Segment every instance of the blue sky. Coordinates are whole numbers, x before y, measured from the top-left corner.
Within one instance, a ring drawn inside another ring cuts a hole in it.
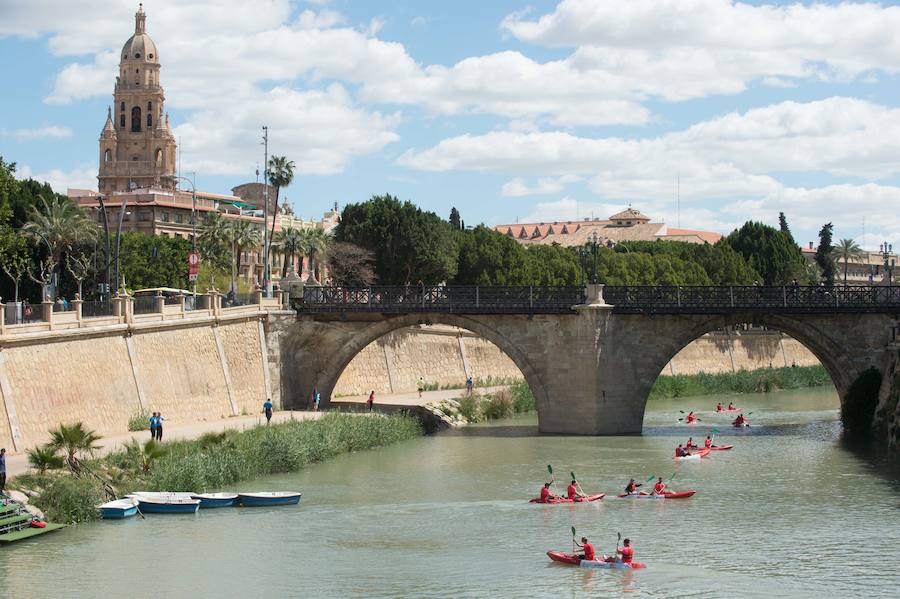
[[[145,3],[149,33],[158,45],[168,109],[180,143],[183,173],[195,170],[201,189],[227,193],[233,185],[252,180],[262,158],[261,125],[270,127],[270,152],[289,156],[299,167],[287,197],[301,216],[317,217],[334,202],[344,205],[386,191],[446,216],[455,205],[468,224],[549,221],[611,214],[629,203],[673,226],[728,231],[750,217],[774,224],[783,209],[800,243],[811,240],[823,222],[834,221],[836,236],[862,239],[864,218],[867,247],[900,239],[900,112],[897,104],[900,63],[900,7],[885,3],[734,3],[727,0],[536,1],[425,1],[151,0]],[[119,50],[132,31],[137,2],[103,1],[0,0],[0,53],[6,93],[0,96],[0,155],[19,164],[21,174],[49,180],[57,190],[96,185],[97,141],[111,98]],[[680,211],[676,211],[676,181],[680,181]]]

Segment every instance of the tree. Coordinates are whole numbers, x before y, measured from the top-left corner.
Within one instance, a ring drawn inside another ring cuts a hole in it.
[[[210,262],[221,268],[230,268],[230,242],[229,223],[219,212],[209,213],[204,223],[200,227],[198,234],[198,244],[204,262]]]
[[[188,274],[187,257],[192,248],[190,240],[160,236],[153,236],[138,232],[127,232],[122,234],[120,251],[121,259],[120,273],[124,276],[129,287],[133,289],[160,287],[164,286],[182,289],[188,289]]]
[[[824,224],[819,233],[819,244],[815,256],[815,260],[822,273],[823,282],[826,286],[830,287],[834,286],[835,274],[834,251],[834,247],[832,243],[833,227],[831,222]]]
[[[330,242],[330,238],[322,229],[314,228],[301,230],[300,235],[302,252],[308,259],[308,268],[309,274],[307,281],[312,280],[313,284],[319,283],[315,275],[316,271],[315,265],[316,256],[326,250]]]
[[[232,293],[237,291],[237,272],[240,256],[242,252],[250,248],[259,247],[261,243],[259,231],[248,221],[235,220],[230,223],[228,231],[228,241],[231,248],[231,266],[232,272],[231,289]]]
[[[138,470],[144,473],[150,472],[153,462],[164,456],[168,453],[168,449],[155,440],[151,439],[142,444],[135,438],[124,444],[127,458],[137,466]]]
[[[12,207],[11,202],[19,187],[19,182],[15,177],[16,163],[6,163],[0,154],[0,225],[5,225],[12,216]]]
[[[762,277],[762,282],[766,285],[786,285],[791,283],[793,279],[800,277],[805,269],[805,261],[799,248],[787,235],[772,227],[758,222],[748,221],[741,228],[730,233],[726,239],[727,243],[744,258],[748,265]]]
[[[303,243],[303,237],[300,230],[292,227],[278,232],[273,240],[275,244],[284,256],[281,278],[286,277],[290,265],[293,265],[295,256],[302,256],[305,250]]]
[[[77,282],[78,294],[78,299],[83,299],[83,282],[89,275],[92,269],[92,264],[91,257],[82,251],[70,251],[66,257],[66,268],[70,274]]]
[[[456,207],[452,207],[450,214],[449,221],[451,227],[455,230],[463,230],[461,218],[460,214]]]
[[[790,231],[786,218],[785,214],[783,212],[779,212],[779,228],[780,232],[788,238],[792,243],[796,244],[796,243]]]
[[[38,244],[42,242],[46,244],[55,264],[60,264],[62,253],[70,249],[77,243],[93,240],[98,232],[97,226],[75,202],[63,196],[46,197],[42,196],[38,207],[32,208],[29,221],[23,226],[23,231]]]
[[[347,242],[334,242],[329,245],[325,251],[325,261],[329,275],[331,284],[346,287],[367,287],[373,284],[376,279],[374,268],[374,255],[371,251]]]
[[[652,241],[631,241],[621,242],[614,247],[614,251],[627,253],[638,252],[669,255],[685,261],[695,263],[704,269],[713,285],[751,285],[761,277],[747,262],[742,255],[735,251],[724,239],[714,244],[698,244],[679,241],[658,240]]]
[[[14,302],[18,303],[20,282],[27,271],[30,261],[26,240],[22,236],[15,233],[10,227],[0,224],[0,267],[13,283],[14,289],[13,296]]]
[[[65,465],[63,458],[58,455],[55,447],[51,445],[40,445],[27,450],[26,452],[29,465],[41,474],[45,474],[49,469],[62,469]]]
[[[285,156],[277,156],[273,155],[269,159],[267,171],[268,175],[268,181],[275,189],[275,199],[273,217],[270,233],[268,237],[268,246],[266,249],[266,255],[270,251],[274,236],[275,222],[277,219],[280,188],[289,186],[293,182],[295,165],[293,161],[288,160]]]
[[[79,454],[92,454],[98,447],[94,443],[101,438],[92,431],[85,429],[83,423],[79,422],[72,425],[61,424],[57,429],[50,431],[51,437],[49,445],[57,451],[63,451],[66,464],[71,472],[80,473],[82,469],[81,461],[77,458]]]
[[[847,284],[848,266],[851,261],[857,261],[861,260],[865,253],[859,245],[852,239],[841,239],[834,248],[833,253],[833,258],[840,262],[843,262],[843,282],[845,287]]]
[[[374,196],[366,202],[346,205],[334,233],[335,240],[354,243],[373,252],[375,256],[375,270],[381,284],[401,284],[422,282],[426,284],[436,284],[452,280],[456,273],[458,252],[457,239],[449,223],[433,213],[423,211],[409,201],[403,202],[390,195]]]

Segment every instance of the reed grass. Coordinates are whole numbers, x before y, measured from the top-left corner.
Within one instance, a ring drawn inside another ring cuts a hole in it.
[[[832,384],[829,376],[822,365],[796,367],[766,368],[748,371],[742,370],[735,372],[710,374],[701,372],[693,375],[660,375],[650,392],[650,399],[667,399],[690,396],[718,394],[763,393],[784,389],[792,389],[823,386]]]

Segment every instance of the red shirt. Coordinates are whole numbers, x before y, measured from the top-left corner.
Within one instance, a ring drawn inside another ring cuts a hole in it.
[[[550,492],[549,488],[543,486],[540,492],[540,498],[543,500],[548,500],[550,496]]]
[[[686,416],[686,421],[688,422],[692,422],[695,418],[696,417],[692,414],[688,414],[687,418]]]
[[[678,447],[675,450],[675,455],[676,457],[680,457],[683,455],[683,451],[682,448]]]
[[[583,546],[584,555],[583,559],[588,560],[595,560],[595,554],[594,550],[593,545],[589,543],[585,543]]]
[[[660,493],[664,491],[666,485],[664,483],[658,482],[657,482],[654,487],[654,491],[658,493]]]
[[[577,497],[577,489],[575,485],[571,484],[567,487],[567,494],[569,499],[573,499]]]
[[[622,563],[631,563],[633,558],[633,554],[634,552],[632,546],[628,546],[621,549],[622,557]]]

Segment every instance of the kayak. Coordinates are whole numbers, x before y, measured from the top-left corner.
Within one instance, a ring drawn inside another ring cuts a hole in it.
[[[732,409],[728,409],[716,410],[717,413],[727,413],[740,412],[744,409],[742,408],[736,408]]]
[[[711,451],[722,451],[731,450],[735,445],[725,445],[715,446],[715,445],[708,448]],[[692,451],[700,449],[699,446],[694,446],[689,450]]]
[[[647,566],[640,562],[633,562],[629,563],[619,562],[606,562],[606,555],[600,560],[583,560],[579,554],[557,551],[548,551],[547,554],[550,559],[556,562],[588,568],[609,569],[643,569]]]
[[[631,494],[621,493],[617,496],[620,498],[631,499],[683,499],[693,496],[696,492],[695,490],[686,490],[688,491],[676,492],[665,492],[661,494],[652,494],[645,492],[641,492],[638,494]]]
[[[697,452],[687,456],[673,456],[673,459],[681,461],[690,460],[698,460],[706,456],[710,453],[710,449],[704,449]]]
[[[554,498],[547,500],[541,500],[541,498],[533,498],[529,500],[532,503],[558,504],[567,503],[571,503],[590,502],[599,500],[606,496],[605,492],[600,494],[590,495],[574,499],[562,498]]]
[[[695,419],[690,419],[692,420],[685,419],[685,424],[695,424],[697,421],[696,417]]]
[[[748,422],[740,423],[741,424],[735,423],[733,421],[732,425],[733,427],[738,428],[749,427],[750,425]]]

